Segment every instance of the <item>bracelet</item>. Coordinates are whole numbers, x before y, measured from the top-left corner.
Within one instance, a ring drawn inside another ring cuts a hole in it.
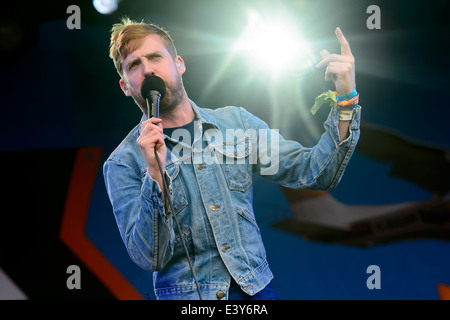
[[[338,102],[337,105],[337,107],[351,107],[356,108],[358,104],[359,100],[359,94],[356,95],[356,96],[350,99]]]
[[[351,107],[355,108],[358,104],[359,100],[359,95],[356,90],[356,87],[353,91],[346,95],[338,95],[336,90],[335,92],[334,90],[335,96],[336,94],[337,107]]]
[[[337,91],[333,91],[329,90],[316,97],[314,105],[311,107],[310,112],[314,115],[319,109],[323,104],[329,104],[333,108],[339,108],[343,107],[350,108],[357,108],[359,101],[359,95],[355,88],[352,92],[346,95],[337,95]]]
[[[339,95],[336,91],[336,96],[337,102],[339,102],[351,99],[357,96],[358,95],[358,91],[357,93],[356,88],[354,88],[353,91],[345,95]]]

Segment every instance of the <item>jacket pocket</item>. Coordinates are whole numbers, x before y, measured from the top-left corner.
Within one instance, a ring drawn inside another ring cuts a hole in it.
[[[227,142],[223,142],[221,146],[215,146],[216,154],[221,160],[221,166],[223,170],[229,189],[244,192],[252,185],[252,173],[250,157],[251,149],[250,138],[244,134],[243,136],[239,137],[233,141]]]
[[[240,207],[236,206],[236,211],[238,215],[255,227],[258,232],[260,232],[260,230],[258,226],[255,218],[253,214],[247,210]]]
[[[259,265],[265,258],[265,252],[260,230],[254,216],[254,212],[250,209],[246,209],[242,207],[236,206],[235,208],[237,216],[237,220],[238,226],[240,243],[245,252],[248,262],[250,266],[255,267]]]

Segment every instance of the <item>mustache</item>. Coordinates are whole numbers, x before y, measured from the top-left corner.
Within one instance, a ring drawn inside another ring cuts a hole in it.
[[[160,114],[169,113],[176,108],[179,103],[181,103],[183,95],[183,87],[181,77],[172,82],[162,79],[166,87],[166,93],[163,99],[160,100],[159,108]],[[147,115],[147,102],[142,96],[139,89],[139,92],[132,92],[132,96],[135,102],[140,108],[143,112],[143,113]]]

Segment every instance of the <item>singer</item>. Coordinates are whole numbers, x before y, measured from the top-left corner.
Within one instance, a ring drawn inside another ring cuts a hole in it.
[[[359,137],[360,106],[349,103],[356,93],[354,61],[349,45],[340,29],[336,28],[336,36],[341,45],[341,54],[334,54],[322,49],[318,68],[326,67],[325,79],[333,81],[336,87],[337,101],[344,101],[343,107],[332,108],[324,125],[325,131],[316,146],[308,149],[297,142],[286,140],[264,122],[241,107],[227,107],[212,109],[198,107],[188,96],[183,85],[182,76],[186,69],[184,61],[178,54],[171,38],[165,30],[155,25],[135,22],[125,17],[111,29],[110,55],[120,76],[119,84],[125,95],[132,97],[143,113],[140,123],[132,130],[105,162],[103,170],[106,187],[121,236],[131,259],[139,266],[153,272],[154,290],[157,299],[279,299],[271,285],[272,275],[252,206],[252,174],[259,174],[286,187],[328,190],[337,185],[354,150]],[[158,118],[148,114],[148,101],[141,93],[142,82],[150,76],[162,78],[165,88],[150,88],[157,93],[161,93]],[[176,227],[178,219],[181,232]],[[277,169],[265,171],[269,167]]]

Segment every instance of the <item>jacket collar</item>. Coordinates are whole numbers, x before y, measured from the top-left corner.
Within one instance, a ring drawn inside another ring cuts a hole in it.
[[[191,100],[189,100],[190,104],[195,115],[195,119],[200,122],[203,127],[204,130],[210,128],[208,127],[213,127],[218,129],[217,120],[208,113],[204,111],[199,107]],[[141,125],[143,121],[147,120],[147,115],[143,114],[140,120],[138,131],[140,136],[141,130]]]

